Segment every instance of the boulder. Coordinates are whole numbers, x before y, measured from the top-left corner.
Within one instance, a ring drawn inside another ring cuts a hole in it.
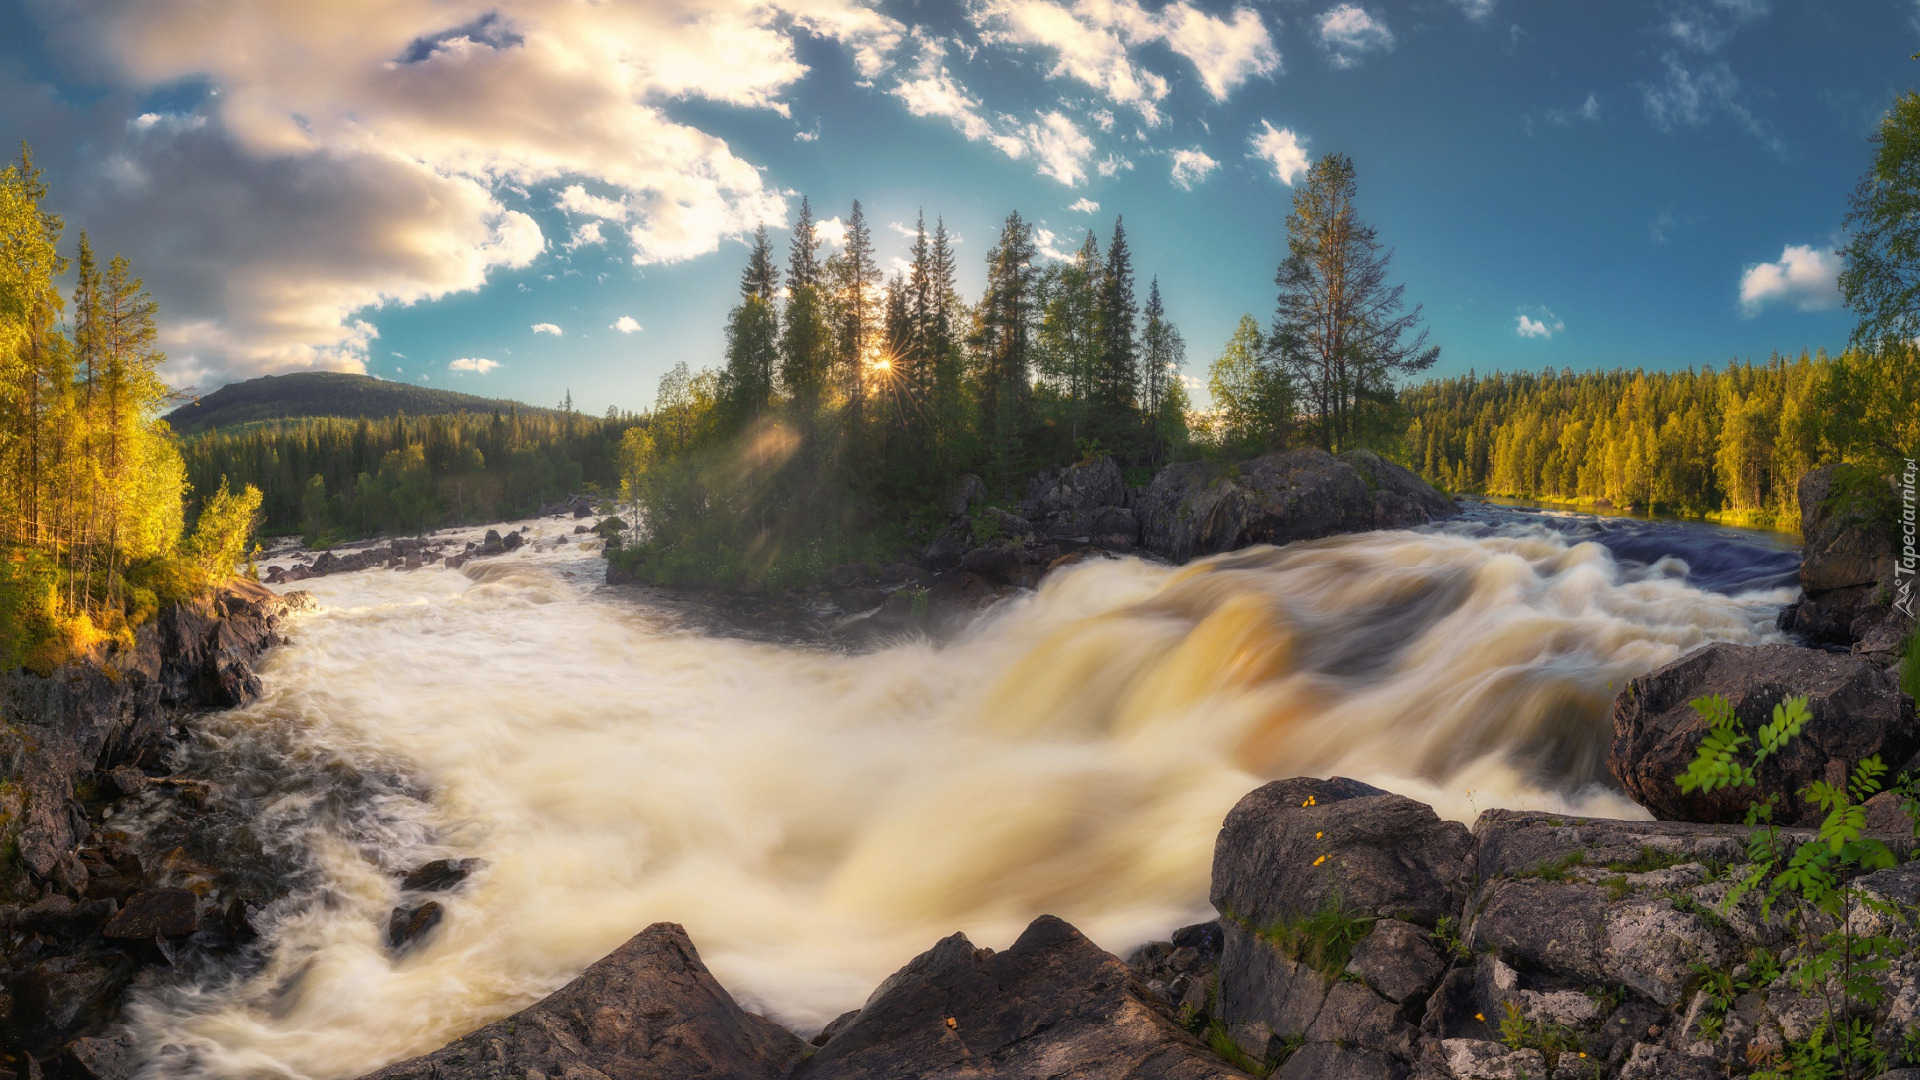
[[[94,1080],[132,1080],[139,1072],[145,1058],[133,1033],[123,1030],[113,1034],[75,1039],[65,1047],[67,1056],[83,1075]]]
[[[500,533],[494,529],[488,529],[483,539],[479,553],[489,555],[498,554],[507,550]]]
[[[200,924],[198,896],[185,888],[155,888],[136,893],[102,929],[103,936],[116,939],[150,940],[156,937],[181,937],[195,932]]]
[[[1800,572],[1802,597],[1792,616],[1792,628],[1815,643],[1852,644],[1852,624],[1875,600],[1883,585],[1892,580],[1895,554],[1894,531],[1867,506],[1832,499],[1837,466],[1829,465],[1807,472],[1798,484],[1803,544]]]
[[[676,924],[654,924],[539,1003],[429,1053],[391,1065],[369,1075],[369,1080],[479,1080],[501,1076],[636,1080],[677,1080],[697,1076],[729,1077],[735,1080],[773,1080],[785,1076],[804,1048],[800,1040],[777,1025],[742,1010],[706,969],[683,929]]]
[[[1381,529],[1407,528],[1455,516],[1460,512],[1453,501],[1406,468],[1384,458],[1371,450],[1358,449],[1342,452],[1340,459],[1353,466],[1367,486],[1373,501],[1373,527]]]
[[[1783,799],[1775,820],[1787,823],[1818,819],[1818,810],[1803,799],[1801,789],[1812,780],[1842,781],[1860,760],[1876,754],[1891,768],[1899,768],[1920,749],[1920,726],[1916,726],[1914,706],[1885,671],[1854,657],[1790,646],[1711,643],[1629,683],[1616,699],[1608,767],[1628,794],[1658,817],[1674,821],[1743,822],[1750,803],[1776,793]],[[1772,708],[1790,696],[1807,695],[1812,718],[1799,736],[1761,766],[1757,788],[1734,787],[1683,796],[1675,780],[1690,764],[1709,726],[1688,703],[1716,692],[1728,698],[1749,734],[1771,719]]]
[[[1261,543],[1279,544],[1383,527],[1408,527],[1456,513],[1452,502],[1411,473],[1368,452],[1351,452],[1343,459],[1314,448],[1271,454],[1230,466],[1206,462],[1182,462],[1164,468],[1133,501],[1144,547],[1177,562]]]
[[[1096,461],[1074,465],[1059,471],[1043,471],[1029,482],[1026,501],[1021,504],[1022,515],[1033,523],[1039,535],[1060,539],[1083,539],[1109,546],[1129,547],[1139,539],[1139,525],[1134,513],[1126,507],[1126,490],[1119,468],[1109,456]]]
[[[452,888],[464,881],[470,874],[486,865],[485,860],[474,858],[435,860],[418,867],[406,874],[401,884],[402,891],[424,892],[443,891]]]
[[[1148,1000],[1144,989],[1122,962],[1055,917],[1041,916],[1003,953],[977,948],[961,933],[948,937],[880,984],[854,1018],[844,1023],[792,1073],[794,1080],[860,1080],[907,1077],[1073,1077],[1077,1080],[1242,1077]]]
[[[391,913],[386,937],[388,948],[397,952],[406,950],[424,938],[444,918],[444,908],[438,901],[428,901],[411,907],[395,907]]]
[[[984,503],[988,496],[987,488],[981,478],[972,474],[966,474],[956,480],[942,500],[941,509],[950,518],[964,517],[970,513],[974,506]]]
[[[1407,921],[1431,928],[1440,917],[1459,913],[1473,869],[1474,839],[1463,824],[1442,820],[1426,805],[1349,779],[1297,778],[1272,782],[1244,796],[1227,816],[1215,844],[1210,901],[1225,919],[1256,929],[1309,914],[1335,899],[1356,914]]]

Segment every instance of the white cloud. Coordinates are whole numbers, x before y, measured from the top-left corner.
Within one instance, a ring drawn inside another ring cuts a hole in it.
[[[642,326],[631,316],[623,315],[608,327],[624,334],[629,334],[643,330]]]
[[[1195,183],[1202,182],[1219,164],[1199,148],[1173,151],[1171,177],[1173,184],[1185,190],[1190,190]]]
[[[1043,257],[1062,262],[1073,261],[1077,256],[1077,252],[1065,248],[1060,245],[1061,238],[1051,230],[1037,226],[1033,231],[1033,238],[1036,252]]]
[[[1686,67],[1673,53],[1662,56],[1666,77],[1662,84],[1639,84],[1648,118],[1657,129],[1670,133],[1681,127],[1699,128],[1709,123],[1716,114],[1724,112],[1776,154],[1784,153],[1784,144],[1739,98],[1740,82],[1725,62],[1712,63],[1695,72]]]
[[[1131,54],[1133,49],[1157,41],[1194,65],[1201,83],[1216,100],[1223,100],[1250,77],[1275,73],[1280,68],[1280,56],[1260,15],[1250,7],[1236,6],[1228,19],[1209,14],[1187,0],[1167,4],[1155,15],[1133,0],[1081,0],[1070,7],[1050,0],[983,0],[971,7],[970,15],[985,42],[1051,50],[1056,60],[1048,76],[1070,78],[1102,92],[1113,104],[1134,109],[1149,127],[1163,122],[1159,104],[1170,90],[1166,78],[1140,66]]]
[[[1547,109],[1544,115],[1548,121],[1558,126],[1568,126],[1575,121],[1597,122],[1600,114],[1600,104],[1596,94],[1590,92],[1582,104],[1575,109]]]
[[[1040,114],[1036,122],[1026,125],[1019,134],[1026,148],[1034,154],[1039,163],[1041,173],[1069,186],[1075,186],[1086,180],[1086,164],[1094,149],[1092,141],[1064,114],[1056,111]]]
[[[1487,19],[1495,9],[1497,0],[1451,0],[1469,20],[1478,22]]]
[[[1745,25],[1766,15],[1770,6],[1769,0],[1714,0],[1710,5],[1682,4],[1669,9],[1666,22],[1662,28],[1666,35],[1682,46],[1704,53],[1715,52],[1723,46]]]
[[[1131,171],[1134,167],[1133,162],[1125,157],[1113,154],[1109,154],[1106,158],[1096,164],[1096,170],[1100,176],[1110,178],[1115,176],[1122,171]]]
[[[206,84],[213,92],[178,124],[161,114],[80,146],[87,191],[74,190],[72,210],[103,235],[112,232],[154,285],[163,310],[163,341],[181,374],[218,379],[310,367],[363,369],[373,332],[365,312],[477,289],[493,271],[525,265],[545,247],[539,228],[520,208],[576,186],[604,213],[619,205],[638,263],[693,259],[787,212],[784,196],[722,139],[665,111],[687,97],[786,114],[783,97],[805,71],[794,50],[798,34],[818,35],[846,47],[864,79],[883,74],[906,29],[862,0],[672,0],[622,6],[507,0],[494,6],[406,0],[353,10],[292,0],[208,6],[197,0],[148,0],[138,4],[46,5],[35,10],[50,38],[114,84],[103,110],[162,86]]]
[[[1096,213],[1099,209],[1099,203],[1083,197],[1078,199],[1067,207],[1070,212],[1089,213]]]
[[[449,362],[448,369],[455,372],[485,374],[501,366],[497,361],[484,358],[460,358]]]
[[[1394,36],[1383,20],[1374,16],[1355,4],[1345,3],[1330,9],[1319,16],[1317,21],[1318,37],[1332,64],[1339,69],[1357,65],[1366,53],[1391,51],[1395,42]]]
[[[816,220],[814,224],[816,237],[820,241],[823,251],[827,252],[843,250],[846,244],[847,224],[838,216]]]
[[[1565,330],[1565,324],[1550,311],[1544,307],[1535,309],[1540,317],[1534,318],[1523,312],[1517,316],[1516,333],[1521,338],[1548,339],[1555,334]]]
[[[1308,171],[1310,164],[1301,139],[1289,128],[1276,129],[1264,118],[1249,140],[1254,152],[1248,156],[1267,162],[1279,181],[1290,186]]]
[[[619,200],[589,194],[581,184],[573,184],[564,188],[555,204],[559,208],[569,212],[607,220],[624,221],[628,215],[628,207]]]
[[[590,221],[576,227],[570,240],[563,246],[570,251],[575,250],[583,246],[599,245],[605,242],[600,221]]]
[[[888,93],[901,99],[914,116],[947,118],[970,141],[978,141],[992,135],[992,127],[981,111],[982,103],[954,78],[944,62],[948,47],[939,39],[916,35],[920,46],[920,54],[912,78],[902,78]]]
[[[557,337],[564,336],[564,332],[562,328],[555,324],[542,322],[531,325],[532,332],[538,334],[549,334]]]
[[[1743,313],[1750,318],[1770,304],[1786,303],[1801,311],[1829,310],[1841,303],[1837,280],[1843,264],[1836,252],[1817,249],[1809,245],[1786,245],[1779,260],[1750,265],[1743,272],[1740,284],[1740,302]]]

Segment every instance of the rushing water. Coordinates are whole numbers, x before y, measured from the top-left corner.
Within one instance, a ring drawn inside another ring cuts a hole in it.
[[[1701,527],[1483,509],[1441,529],[1378,533],[1234,554],[1176,569],[1134,560],[1093,561],[1050,576],[1038,592],[1002,604],[944,648],[915,640],[856,656],[701,635],[627,595],[597,587],[598,557],[556,541],[563,526],[534,522],[535,548],[464,568],[335,575],[306,583],[319,602],[266,664],[258,702],[199,722],[185,767],[215,782],[218,802],[290,891],[266,911],[259,964],[146,995],[133,1012],[165,1073],[345,1078],[429,1048],[541,997],[654,920],[680,921],[736,998],[804,1032],[860,1002],[880,979],[954,929],[1000,948],[1039,912],[1057,913],[1116,951],[1205,916],[1210,849],[1222,815],[1268,777],[1341,773],[1409,794],[1463,820],[1495,804],[1637,816],[1605,779],[1612,689],[1704,640],[1769,641],[1774,611],[1792,597],[1793,551],[1763,537]],[[400,871],[449,855],[486,859],[427,942],[396,960],[382,945]]]

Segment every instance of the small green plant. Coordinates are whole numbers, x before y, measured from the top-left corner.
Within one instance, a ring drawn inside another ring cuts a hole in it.
[[[1442,916],[1437,920],[1433,936],[1444,954],[1452,960],[1471,960],[1471,950],[1461,934],[1458,920],[1453,915]]]
[[[1375,918],[1349,908],[1337,893],[1332,893],[1311,913],[1291,919],[1283,919],[1259,931],[1259,935],[1274,944],[1289,957],[1318,971],[1331,983],[1339,978],[1349,962],[1352,948],[1371,931]]]
[[[1613,861],[1605,865],[1607,869],[1615,873],[1628,873],[1632,874],[1647,873],[1670,868],[1693,860],[1691,855],[1682,852],[1658,850],[1649,846],[1643,846],[1637,859]]]
[[[1268,1061],[1257,1059],[1243,1051],[1228,1033],[1223,1022],[1216,1019],[1205,1030],[1205,1041],[1212,1050],[1236,1069],[1257,1077],[1268,1076],[1300,1046],[1300,1039],[1287,1040],[1283,1042],[1276,1060]]]
[[[1890,935],[1857,933],[1854,916],[1865,910],[1880,916],[1883,924],[1903,922],[1904,914],[1858,887],[1857,878],[1897,863],[1883,842],[1863,836],[1866,822],[1863,803],[1881,790],[1887,768],[1876,754],[1856,764],[1844,784],[1814,780],[1799,793],[1824,815],[1815,839],[1794,843],[1773,820],[1780,794],[1752,801],[1747,812],[1749,872],[1731,886],[1720,910],[1729,912],[1749,893],[1762,890],[1761,918],[1770,919],[1776,906],[1783,906],[1794,937],[1794,959],[1787,974],[1800,993],[1823,999],[1824,1019],[1819,1029],[1772,1065],[1788,1070],[1753,1074],[1801,1080],[1830,1076],[1857,1077],[1884,1056],[1850,1019],[1884,995],[1876,977],[1902,949]],[[1685,793],[1755,785],[1758,766],[1800,734],[1810,718],[1806,697],[1790,698],[1774,707],[1771,719],[1751,742],[1726,699],[1716,695],[1691,702],[1711,727],[1685,773],[1675,779]],[[1910,784],[1903,793],[1903,806],[1914,804]]]
[[[1900,684],[1902,691],[1912,698],[1920,701],[1920,628],[1916,628],[1915,632],[1909,636],[1904,649],[1900,669]]]
[[[1518,1003],[1509,1001],[1503,1003],[1503,1014],[1498,1025],[1502,1042],[1511,1050],[1532,1049],[1539,1051],[1545,1059],[1549,1075],[1555,1070],[1563,1053],[1580,1053],[1583,1057],[1582,1042],[1578,1033],[1567,1027],[1546,1021],[1529,1021]]]

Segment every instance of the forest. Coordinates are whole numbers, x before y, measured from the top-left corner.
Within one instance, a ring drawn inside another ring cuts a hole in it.
[[[214,491],[223,478],[261,491],[262,529],[269,534],[300,534],[308,545],[323,546],[346,539],[389,533],[416,533],[454,524],[497,521],[535,515],[541,506],[575,492],[611,492],[617,485],[617,450],[622,434],[641,420],[615,413],[601,419],[573,412],[570,403],[557,410],[506,408],[488,412],[373,418],[308,417],[265,421],[184,437],[180,443],[188,479],[196,490]]]
[[[45,673],[66,659],[109,641],[130,644],[132,631],[165,604],[190,599],[227,579],[245,557],[260,493],[219,482],[204,485],[191,532],[186,519],[188,484],[179,448],[157,412],[174,397],[158,374],[165,357],[156,347],[155,304],[123,256],[100,261],[82,230],[70,258],[60,253],[65,221],[43,208],[48,190],[24,145],[19,160],[0,170],[0,667],[24,666]],[[63,296],[55,280],[72,271],[72,294]]]

